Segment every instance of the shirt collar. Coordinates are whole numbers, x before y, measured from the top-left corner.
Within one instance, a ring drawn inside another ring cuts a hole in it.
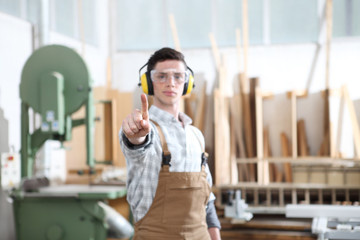
[[[173,115],[153,105],[152,105],[149,110],[150,118],[155,121],[159,124],[169,124],[174,122],[178,122]],[[182,112],[179,113],[179,117],[180,121],[185,125],[183,126],[189,125],[192,123],[192,119],[184,113]]]

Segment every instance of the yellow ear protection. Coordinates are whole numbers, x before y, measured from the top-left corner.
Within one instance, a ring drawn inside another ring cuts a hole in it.
[[[138,86],[141,86],[144,93],[148,94],[149,95],[154,95],[153,86],[151,78],[150,73],[149,71],[144,72],[146,73],[141,74],[141,70],[149,64],[147,63],[139,69],[140,82],[139,82]],[[194,82],[194,76],[193,72],[191,68],[187,67],[187,68],[190,72],[189,80],[185,82],[184,87],[184,89],[182,95],[185,95],[191,93],[192,89],[195,87]]]

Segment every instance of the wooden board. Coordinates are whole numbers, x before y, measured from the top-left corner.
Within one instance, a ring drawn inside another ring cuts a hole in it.
[[[222,94],[219,89],[214,89],[214,111],[215,137],[214,135],[215,141],[215,184],[219,184],[230,183],[230,175],[231,177],[230,170],[231,167],[230,162],[230,145],[229,122],[227,117],[228,109],[227,101]]]
[[[302,119],[301,119],[297,121],[297,134],[298,142],[297,140],[298,147],[297,145],[298,151],[298,156],[308,156],[309,154],[307,140],[305,125],[305,121]]]
[[[246,157],[246,153],[243,136],[242,119],[241,112],[241,96],[240,94],[236,94],[229,100],[231,101],[230,106],[230,110],[231,118],[232,118],[234,122],[231,133],[232,132],[234,132],[235,136],[236,147],[238,154],[241,159],[243,159]],[[241,181],[248,181],[249,179],[248,165],[246,164],[240,164],[242,163],[238,164],[238,180]]]
[[[281,133],[281,138],[282,152],[282,156],[287,157],[291,156],[291,153],[290,148],[288,143],[288,139],[285,133]],[[283,165],[284,173],[286,182],[290,183],[293,181],[292,176],[292,172],[291,163],[287,162],[286,161]],[[281,177],[277,178],[277,180],[282,179],[282,175]],[[280,176],[280,173],[279,174]]]

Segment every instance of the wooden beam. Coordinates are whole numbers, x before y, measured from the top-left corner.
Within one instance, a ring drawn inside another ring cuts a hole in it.
[[[242,17],[243,35],[243,42],[244,48],[243,46],[244,56],[244,74],[247,79],[248,73],[248,48],[249,44],[248,21],[248,0],[243,0],[242,3]]]
[[[263,145],[264,149],[263,151],[264,155],[264,159],[266,159],[272,156],[272,153],[269,138],[268,127],[265,127],[263,130]],[[269,180],[270,182],[274,182],[275,181],[276,171],[276,167],[274,163],[269,163],[268,160],[266,160],[269,165],[268,176],[269,174]]]
[[[249,92],[245,92],[247,88],[244,88],[244,80],[245,76],[244,74],[240,74],[241,82],[242,84],[241,88],[242,104],[244,124],[245,134],[245,142],[247,157],[255,157],[255,154],[253,148],[253,141],[252,124],[251,120],[250,103],[250,99]],[[255,164],[249,164],[249,169],[250,181],[254,182],[256,179]]]
[[[194,111],[195,113],[194,108],[194,106],[193,106],[196,100],[196,95],[192,92],[190,95],[183,98],[185,105],[184,104],[185,113],[192,119],[194,119]]]
[[[257,182],[260,184],[269,184],[269,165],[268,161],[263,159],[263,155],[264,157],[263,151],[264,147],[263,146],[263,116],[262,97],[260,88],[258,87],[259,86],[255,87],[255,109],[253,109],[255,112],[255,132],[254,132],[256,136],[257,156],[260,159],[264,160],[260,160],[257,166],[258,171],[257,172]]]
[[[239,64],[239,71],[240,73],[242,69],[241,64],[241,33],[239,28],[237,28],[236,31],[236,45],[238,58]]]
[[[228,108],[226,100],[223,95],[219,89],[214,89],[214,110],[215,132],[215,184],[223,184],[230,183],[230,173],[231,169],[230,160],[230,142],[228,112]]]
[[[239,176],[238,175],[238,170],[236,158],[236,133],[231,129],[234,129],[234,125],[236,125],[235,116],[230,114],[230,175],[231,173],[230,180],[231,184],[235,184],[238,183]]]
[[[169,19],[170,25],[172,32],[175,48],[177,51],[181,51],[181,48],[179,39],[176,25],[175,18],[173,14],[169,14]]]
[[[282,156],[286,157],[291,156],[290,148],[289,146],[287,137],[285,133],[283,132],[282,131],[281,136]],[[285,176],[285,181],[289,183],[293,181],[292,177],[292,173],[291,164],[288,162],[286,162],[283,164]]]
[[[297,153],[297,131],[296,127],[297,123],[297,114],[296,97],[296,93],[294,92],[292,92],[291,97],[291,122],[292,132],[291,130],[292,138],[292,154],[293,158],[296,158],[298,154]]]
[[[217,46],[217,44],[213,33],[209,33],[209,37],[210,39],[211,45],[213,56],[215,63],[215,64],[217,71],[220,67],[221,61],[219,50]]]
[[[230,107],[230,113],[232,118],[233,116],[234,120],[234,124],[232,130],[235,134],[236,144],[237,148],[239,151],[240,159],[245,159],[246,157],[246,152],[243,137],[242,123],[241,108],[241,98],[240,94],[236,94],[231,98]],[[247,164],[238,163],[238,173],[239,181],[248,181],[249,179],[249,173]]]
[[[340,150],[342,134],[343,126],[344,109],[345,103],[345,99],[343,93],[342,93],[343,91],[341,89],[340,99],[340,103],[338,115],[337,133],[335,143],[334,142],[335,148],[334,146],[335,152],[335,157],[339,157],[341,155]]]
[[[326,31],[327,29],[326,34],[326,89],[329,89],[330,87],[330,52],[331,46],[332,34],[333,20],[332,22],[333,14],[333,1],[331,0],[326,0]]]
[[[305,123],[304,119],[299,119],[297,123],[298,143],[298,155],[301,156],[308,156],[309,154],[307,141],[306,134]]]
[[[202,88],[197,104],[196,108],[196,112],[194,122],[194,126],[201,130],[200,131],[204,132],[205,128],[205,118],[207,103],[207,98],[206,91],[207,85],[205,80],[202,87]]]

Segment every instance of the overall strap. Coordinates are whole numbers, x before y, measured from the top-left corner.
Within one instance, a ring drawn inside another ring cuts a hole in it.
[[[155,125],[158,131],[162,147],[163,151],[162,156],[162,166],[165,165],[171,166],[171,153],[169,152],[165,137],[162,131],[160,126],[159,125],[156,121],[150,119]]]
[[[207,152],[205,151],[205,147],[203,145],[201,140],[194,130],[191,128],[193,132],[193,133],[196,137],[198,139],[198,143],[199,141],[203,154],[202,152],[201,161],[201,165],[203,169],[205,165],[206,165],[208,161],[208,156],[209,156]]]

